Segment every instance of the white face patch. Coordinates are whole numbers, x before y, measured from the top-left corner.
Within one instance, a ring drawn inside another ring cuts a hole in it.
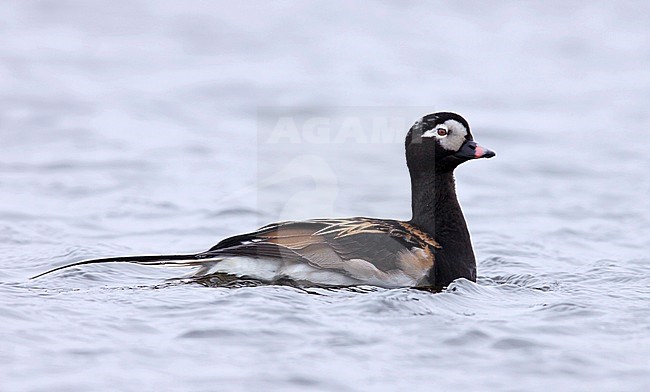
[[[445,149],[449,151],[458,151],[466,140],[467,130],[461,123],[455,120],[446,120],[443,124],[439,124],[434,128],[423,133],[422,137],[435,137],[440,145]]]

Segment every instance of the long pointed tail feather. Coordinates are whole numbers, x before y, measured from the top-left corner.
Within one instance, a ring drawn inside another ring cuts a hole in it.
[[[200,254],[155,255],[123,256],[85,260],[57,267],[31,277],[28,279],[35,279],[54,272],[76,266],[91,264],[109,263],[118,262],[124,262],[150,266],[172,266],[181,267],[201,265],[206,262],[206,253]]]

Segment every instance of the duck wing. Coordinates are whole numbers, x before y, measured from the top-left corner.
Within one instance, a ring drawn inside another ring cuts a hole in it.
[[[197,273],[202,276],[218,273],[249,277],[271,282],[286,279],[305,284],[328,285],[345,285],[366,284],[391,287],[433,286],[429,276],[435,261],[435,249],[440,246],[427,234],[407,222],[356,217],[341,219],[320,219],[274,223],[263,227],[254,232],[236,236],[225,239],[206,252],[195,256],[212,262]]]

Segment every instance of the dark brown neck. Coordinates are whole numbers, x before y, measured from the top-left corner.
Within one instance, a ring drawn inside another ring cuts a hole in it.
[[[453,171],[431,175],[416,173],[411,173],[412,200],[412,211],[413,215],[411,222],[427,232],[443,247],[436,252],[435,272],[435,286],[445,286],[455,279],[462,277],[475,281],[476,277],[476,264],[469,232],[459,203],[456,194]],[[434,278],[433,273],[430,278]]]

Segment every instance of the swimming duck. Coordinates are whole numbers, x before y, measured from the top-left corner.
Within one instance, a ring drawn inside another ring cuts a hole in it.
[[[404,287],[441,288],[460,278],[476,281],[476,263],[469,232],[455,190],[454,169],[462,163],[474,159],[495,157],[495,153],[474,142],[468,122],[457,113],[439,112],[424,116],[411,127],[405,139],[406,159],[411,179],[412,219],[408,221],[360,217],[290,221],[269,224],[253,232],[226,238],[205,252],[194,254],[127,256],[86,260],[56,268],[33,277],[37,277],[72,266],[112,262],[129,262],[143,265],[198,266],[194,276],[199,279],[226,277],[249,279],[265,283],[289,283],[302,286],[341,286],[370,285],[389,288]]]

